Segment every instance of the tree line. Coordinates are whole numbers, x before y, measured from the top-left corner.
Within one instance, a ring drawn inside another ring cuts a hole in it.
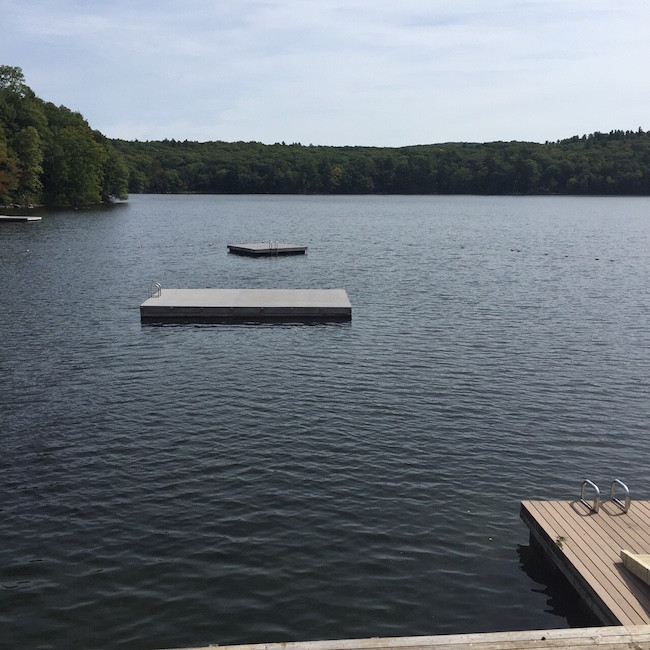
[[[527,142],[451,143],[394,148],[376,147],[335,147],[280,143],[268,145],[257,142],[131,141],[109,139],[91,128],[81,114],[39,99],[26,84],[20,68],[0,65],[0,205],[40,204],[79,207],[128,197],[128,193],[423,194],[484,194],[513,195],[552,194],[591,195],[650,195],[650,133],[642,130],[595,133],[542,144]]]
[[[100,132],[93,130],[82,116],[63,106],[58,106],[40,99],[27,87],[21,68],[1,65],[0,70],[0,205],[11,206],[45,205],[82,207],[128,197],[129,171],[120,153]]]
[[[309,146],[283,143],[267,145],[256,142],[200,142],[167,140],[151,142],[112,140],[113,145],[123,156],[129,168],[129,191],[135,193],[195,193],[382,194],[479,194],[518,195],[547,194],[598,195],[650,195],[650,134],[639,129],[635,131],[613,131],[540,144],[527,142],[455,143],[394,148]]]

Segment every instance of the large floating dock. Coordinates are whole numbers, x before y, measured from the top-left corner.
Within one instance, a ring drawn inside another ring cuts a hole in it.
[[[42,220],[42,216],[38,216],[8,215],[0,215],[0,222],[37,222]]]
[[[538,630],[507,632],[405,637],[378,637],[362,639],[331,640],[302,642],[268,643],[237,645],[213,645],[190,648],[184,650],[285,650],[573,650],[650,650],[650,625],[643,626],[623,626]]]
[[[351,304],[345,289],[165,289],[159,287],[140,307],[142,323],[189,323],[193,322],[214,323],[311,323],[342,322],[351,321]]]
[[[227,245],[229,253],[241,255],[257,257],[262,256],[295,255],[306,254],[307,250],[307,246],[298,245],[275,241],[243,244],[231,244]]]
[[[650,625],[650,587],[625,566],[622,560],[622,551],[638,554],[650,554],[650,501],[633,500],[629,502],[629,508],[626,512],[615,499],[606,501],[595,508],[581,498],[575,501],[522,501],[519,514],[529,528],[531,540],[555,565],[603,624],[618,625]]]

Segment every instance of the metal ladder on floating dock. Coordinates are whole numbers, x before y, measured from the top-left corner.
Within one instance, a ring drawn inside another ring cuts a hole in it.
[[[588,508],[594,514],[598,513],[601,501],[601,495],[600,490],[595,483],[585,478],[581,485],[581,489],[580,502]],[[631,500],[629,489],[626,484],[619,479],[614,479],[611,484],[610,491],[610,501],[616,505],[624,513],[628,512]],[[625,498],[623,502],[615,496],[617,486],[621,487],[625,494]],[[593,501],[589,502],[585,497],[587,488],[593,489],[594,494]]]
[[[162,287],[160,283],[158,282],[154,282],[150,284],[149,289],[149,297],[152,298],[156,298],[160,297],[162,291]]]

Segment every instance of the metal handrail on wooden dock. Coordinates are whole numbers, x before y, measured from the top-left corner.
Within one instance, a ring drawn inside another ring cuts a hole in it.
[[[596,513],[598,512],[600,505],[600,490],[596,484],[589,480],[585,479],[581,485],[581,490],[580,501],[593,512]],[[587,487],[591,487],[595,492],[595,497],[592,505],[589,504],[585,497]]]
[[[614,503],[625,513],[629,510],[630,505],[631,501],[630,493],[628,487],[622,481],[618,479],[614,479],[611,484],[610,495],[610,500]],[[617,498],[615,496],[616,487],[617,485],[621,486],[625,493],[625,500],[626,501],[622,502]]]

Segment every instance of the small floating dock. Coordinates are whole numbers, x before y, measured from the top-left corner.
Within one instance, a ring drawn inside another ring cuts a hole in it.
[[[538,630],[507,632],[405,637],[396,637],[316,641],[306,642],[268,643],[238,645],[214,645],[189,648],[184,650],[205,650],[218,648],[220,650],[567,650],[571,649],[590,650],[648,650],[650,646],[650,626],[612,626],[585,628]]]
[[[614,483],[610,500],[600,503],[599,490],[592,503],[584,499],[584,483],[581,499],[573,501],[521,501],[520,515],[530,530],[531,539],[561,572],[603,624],[614,625],[650,625],[650,588],[632,571],[624,566],[622,551],[641,555],[650,553],[650,501],[628,500],[624,503],[614,497]]]
[[[215,323],[309,323],[343,322],[351,320],[351,304],[345,289],[163,289],[157,282],[150,291],[150,297],[140,305],[141,323],[188,323],[192,322]]]
[[[37,222],[42,220],[42,216],[37,216],[7,215],[0,215],[0,222]]]
[[[257,257],[262,256],[295,255],[306,254],[307,250],[307,246],[298,245],[275,241],[243,244],[231,244],[227,245],[228,251],[230,253],[241,255]]]

